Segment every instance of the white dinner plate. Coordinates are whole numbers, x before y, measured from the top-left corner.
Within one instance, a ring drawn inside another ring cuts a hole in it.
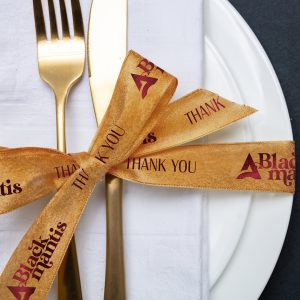
[[[260,110],[255,115],[224,130],[207,138],[207,142],[212,143],[235,141],[293,140],[291,126],[285,100],[277,78],[270,62],[259,42],[249,27],[243,19],[227,0],[205,0],[205,88],[212,90],[234,101],[252,106]],[[288,226],[292,204],[292,195],[268,193],[251,193],[229,192],[209,192],[209,264],[211,295],[211,299],[257,299],[265,286],[271,274],[281,250]]]

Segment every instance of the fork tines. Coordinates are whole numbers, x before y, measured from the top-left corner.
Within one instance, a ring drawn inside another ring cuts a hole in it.
[[[42,40],[47,39],[46,34],[44,12],[43,14],[42,0],[33,0],[34,12],[36,27],[37,40]],[[79,0],[71,0],[72,13],[73,17],[74,35],[75,36],[83,37],[84,33],[83,26],[83,22],[80,4]],[[50,23],[51,35],[51,39],[58,39],[59,37],[58,33],[57,18],[56,17],[57,13],[55,10],[54,0],[48,0],[49,17]],[[62,34],[62,38],[69,38],[71,34],[70,33],[66,7],[65,0],[59,0],[60,14],[61,18]]]

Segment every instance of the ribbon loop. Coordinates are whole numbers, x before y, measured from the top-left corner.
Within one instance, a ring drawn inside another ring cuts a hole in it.
[[[90,149],[90,153],[103,163],[112,166],[122,162],[139,147],[145,137],[158,121],[162,113],[164,107],[167,105],[175,91],[177,84],[177,79],[155,65],[151,62],[132,51],[130,51],[123,65],[110,104],[102,122],[101,123]]]

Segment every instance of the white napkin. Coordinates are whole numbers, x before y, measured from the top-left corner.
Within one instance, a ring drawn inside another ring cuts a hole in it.
[[[207,255],[207,230],[205,193],[198,191],[167,188],[148,187],[130,183],[124,183],[124,237],[127,298],[131,300],[168,300],[207,299],[208,292]],[[55,112],[55,102],[52,90],[39,78],[36,54],[36,43],[32,1],[16,0],[2,0],[0,12],[0,145],[11,147],[28,146],[56,147]],[[139,52],[179,78],[179,85],[175,98],[201,86],[202,80],[203,61],[202,0],[129,0],[129,47]],[[105,258],[105,213],[104,186],[101,182],[96,188],[83,215],[76,234],[83,293],[84,300],[102,299],[104,290]],[[94,133],[96,126],[89,88],[87,71],[84,78],[70,94],[67,109],[67,146],[69,152],[83,151],[87,149]],[[14,249],[30,225],[49,199],[43,199],[8,214],[0,216],[0,271],[2,271]],[[87,27],[91,0],[81,1],[86,31]],[[47,299],[57,300],[55,287]]]

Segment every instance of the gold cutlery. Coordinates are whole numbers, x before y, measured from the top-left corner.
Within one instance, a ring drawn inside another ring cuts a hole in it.
[[[127,0],[93,0],[90,18],[88,40],[89,73],[90,77],[90,84],[94,108],[98,125],[99,125],[110,101],[119,72],[127,51]],[[125,288],[124,257],[123,252],[122,206],[122,180],[111,175],[106,175],[106,208],[107,230],[106,235],[107,239],[106,244],[106,270],[104,300],[122,300],[126,299]]]
[[[51,38],[47,39],[45,27],[45,21],[42,7],[41,0],[33,0],[37,39],[38,57],[39,72],[41,77],[52,89],[55,95],[56,101],[56,117],[57,139],[57,149],[66,153],[65,122],[65,108],[69,92],[75,83],[82,77],[85,63],[85,47],[83,23],[80,4],[79,0],[71,0],[74,28],[74,37],[71,38],[65,4],[64,0],[59,0],[60,6],[62,30],[62,35],[60,38],[56,21],[56,14],[54,6],[54,0],[48,0],[51,34]],[[61,265],[58,276],[58,300],[81,300],[82,298],[79,273],[75,241],[73,237],[65,257]]]

